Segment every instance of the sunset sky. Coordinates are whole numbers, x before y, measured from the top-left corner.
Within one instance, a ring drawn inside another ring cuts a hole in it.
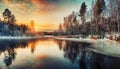
[[[17,23],[23,23],[27,24],[30,23],[31,20],[34,20],[35,24],[35,30],[40,31],[38,30],[45,29],[57,29],[58,25],[58,24],[63,23],[63,17],[64,17],[70,14],[71,13],[73,12],[71,11],[77,11],[75,12],[79,11],[81,3],[83,2],[87,2],[86,3],[88,6],[89,9],[92,1],[93,0],[0,0],[0,18],[3,19],[2,14],[3,11],[5,11],[3,10],[7,8],[11,10],[11,11],[15,16],[17,20]]]

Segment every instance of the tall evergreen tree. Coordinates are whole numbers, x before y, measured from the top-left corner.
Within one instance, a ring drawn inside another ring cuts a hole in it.
[[[6,9],[5,9],[3,13],[4,21],[8,23],[10,22],[11,12],[8,8]]]
[[[82,21],[83,26],[82,30],[84,34],[85,32],[85,24],[86,20],[85,15],[87,7],[86,3],[84,1],[81,5],[80,12],[79,10],[80,15],[78,16],[80,16]]]
[[[87,7],[86,9],[87,6],[85,2],[84,1],[81,5],[81,8],[79,12],[80,13],[79,17],[80,15],[83,25],[85,22],[85,15],[86,11]]]

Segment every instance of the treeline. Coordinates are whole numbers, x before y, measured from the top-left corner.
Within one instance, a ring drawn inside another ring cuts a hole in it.
[[[106,0],[106,3],[105,0],[92,0],[92,4],[90,9],[89,10],[88,12],[87,9],[88,9],[86,4],[87,3],[83,2],[80,7],[79,12],[77,12],[73,11],[72,13],[65,17],[64,16],[64,20],[63,24],[60,24],[59,26],[59,30],[58,30],[60,34],[73,35],[83,34],[86,35],[103,35],[104,37],[105,33],[111,34],[114,33],[120,33],[120,5],[119,7],[120,3],[120,0]]]
[[[31,29],[26,25],[24,24],[18,25],[16,23],[16,19],[14,15],[14,13],[13,15],[9,9],[5,9],[3,13],[2,13],[4,20],[0,20],[0,36],[19,36],[26,35],[26,31],[29,30]]]

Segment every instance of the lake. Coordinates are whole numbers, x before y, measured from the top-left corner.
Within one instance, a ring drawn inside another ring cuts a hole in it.
[[[35,69],[120,69],[120,58],[116,57],[115,57],[104,55],[100,53],[95,52],[90,49],[93,45],[93,44],[85,42],[78,42],[72,41],[58,40],[51,38],[42,38],[38,39],[31,39],[33,40],[27,39],[22,39],[16,40],[18,39],[8,39],[10,40],[4,39],[0,40],[0,69]]]

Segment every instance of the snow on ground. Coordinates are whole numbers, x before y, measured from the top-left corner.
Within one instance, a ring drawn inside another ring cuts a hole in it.
[[[55,39],[62,40],[72,41],[81,42],[92,42],[92,43],[96,40],[85,39],[73,38],[63,38],[55,37]]]
[[[14,37],[10,36],[1,36],[0,39],[33,39],[38,38],[43,38],[39,36],[37,37],[24,36],[12,36]]]
[[[115,41],[98,41],[100,40],[96,41],[95,46],[93,46],[92,50],[99,53],[112,56],[119,57],[120,57],[120,43],[119,43]]]
[[[100,53],[106,55],[117,57],[120,57],[120,43],[118,43],[118,42],[107,39],[99,39],[95,40],[91,39],[85,39],[71,38],[56,38],[54,39],[63,40],[73,41],[82,42],[88,42],[93,43],[93,46],[89,48],[95,52]]]
[[[54,36],[45,35],[47,36],[0,36],[0,40],[3,39],[31,39],[44,38],[52,38]]]

